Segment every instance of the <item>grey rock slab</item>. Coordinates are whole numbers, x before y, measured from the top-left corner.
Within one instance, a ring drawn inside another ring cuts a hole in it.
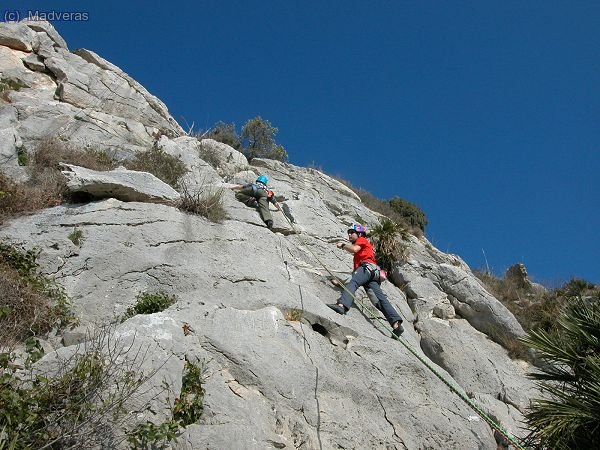
[[[243,154],[226,144],[210,139],[203,139],[200,143],[200,157],[207,161],[213,162],[218,174],[226,179],[230,179],[234,174],[248,168],[248,160]]]
[[[180,132],[173,119],[167,115],[165,106],[155,102],[154,98],[144,90],[139,90],[137,85],[131,82],[120,72],[104,69],[95,64],[89,62],[77,54],[73,54],[59,50],[55,55],[45,59],[44,64],[55,76],[59,85],[57,92],[59,99],[80,108],[86,108],[137,121],[149,126],[170,131],[176,134]]]
[[[35,55],[0,46],[0,78],[4,80],[10,80],[19,84],[18,90],[7,90],[3,92],[3,97],[11,103],[14,103],[11,94],[24,91],[29,88],[42,90],[53,85],[52,81],[47,75],[32,71],[24,62],[35,60]]]
[[[200,153],[201,147],[200,143],[196,138],[185,136],[172,139],[164,135],[156,142],[156,147],[161,150],[170,155],[180,159],[185,165],[189,172],[183,176],[182,183],[190,194],[216,192],[221,190],[222,179],[214,168],[207,162],[202,159]]]
[[[467,319],[472,326],[496,339],[503,334],[516,338],[523,336],[525,332],[512,313],[499,301],[486,291],[479,280],[469,272],[458,267],[443,263],[438,265],[428,276],[445,292],[450,296],[451,302],[458,314]]]
[[[23,63],[31,70],[35,71],[42,72],[46,70],[46,67],[42,60],[39,56],[35,55],[30,55],[23,59]]]
[[[125,80],[134,90],[142,96],[149,106],[160,116],[166,119],[168,125],[160,128],[162,132],[167,132],[175,136],[179,136],[183,134],[183,130],[179,125],[169,114],[166,105],[159,99],[148,92],[142,85],[132,78],[118,67],[98,55],[94,52],[86,49],[79,49],[73,52],[86,61],[97,66],[102,69],[112,72],[120,78]]]
[[[0,46],[8,47],[13,49],[27,52],[31,52],[36,38],[36,33],[23,23],[0,23]]]
[[[124,201],[159,202],[177,201],[180,197],[179,193],[171,187],[150,173],[130,170],[123,168],[118,168],[114,170],[103,172],[96,171],[82,167],[69,164],[61,163],[62,173],[67,179],[67,185],[70,191],[76,193],[84,192],[98,199],[111,197]]]
[[[470,393],[488,394],[496,398],[501,398],[506,404],[511,404],[524,413],[529,404],[529,398],[537,393],[533,382],[527,379],[526,374],[533,369],[526,361],[510,359],[506,350],[474,329],[463,319],[444,321],[437,319],[432,319],[419,323],[420,331],[422,335],[421,346],[430,359],[448,371],[461,387]]]
[[[33,30],[40,33],[44,33],[53,41],[55,45],[66,50],[68,50],[66,41],[63,39],[50,22],[43,20],[32,20],[26,19],[20,22],[26,25]]]

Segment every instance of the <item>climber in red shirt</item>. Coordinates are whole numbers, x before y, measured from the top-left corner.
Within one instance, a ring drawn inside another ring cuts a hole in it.
[[[353,274],[351,280],[347,283],[340,299],[337,304],[326,305],[341,315],[345,314],[351,307],[353,303],[353,296],[357,289],[362,285],[366,290],[371,289],[379,301],[377,307],[384,315],[392,327],[394,335],[399,336],[403,333],[404,329],[401,324],[403,320],[392,305],[380,286],[380,278],[379,274],[381,270],[377,265],[372,245],[366,236],[366,228],[360,224],[354,224],[347,230],[349,242],[341,242],[337,244],[338,248],[343,249],[354,255],[353,260]]]

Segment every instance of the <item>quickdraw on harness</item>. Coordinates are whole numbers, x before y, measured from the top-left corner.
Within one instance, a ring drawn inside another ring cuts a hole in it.
[[[363,262],[359,265],[363,267],[370,273],[369,283],[375,281],[380,284],[387,279],[387,271],[381,268],[377,265],[373,263],[367,262]]]
[[[253,183],[251,184],[254,198],[255,196],[256,198],[259,191],[260,190],[266,192],[267,196],[267,199],[272,202],[274,199],[274,193],[273,191],[269,189],[267,185],[260,182],[257,183]]]

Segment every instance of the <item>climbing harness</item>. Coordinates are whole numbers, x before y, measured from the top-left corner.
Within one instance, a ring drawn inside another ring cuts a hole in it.
[[[454,393],[474,411],[491,427],[498,432],[504,437],[516,448],[520,450],[525,450],[524,445],[520,442],[518,438],[512,435],[497,423],[465,394],[451,383],[429,362],[399,336],[396,336],[392,331],[391,337],[399,342],[422,363],[441,381]],[[385,324],[382,318],[377,314],[367,305],[356,297],[345,285],[341,279],[332,272],[307,245],[307,249],[317,261],[344,290],[365,310],[369,311],[374,319],[381,323]],[[286,216],[282,211],[285,218],[296,234],[300,234]]]
[[[261,183],[258,183],[254,182],[256,183],[251,183],[252,190],[253,192],[253,196],[257,197],[256,196],[259,190],[259,189],[266,192],[269,199],[273,196],[271,195],[269,196],[270,191],[272,193],[265,184]]]
[[[364,262],[359,264],[364,267],[370,274],[369,282],[374,281],[380,284],[387,279],[387,272],[383,269],[382,269],[376,264],[368,262]]]

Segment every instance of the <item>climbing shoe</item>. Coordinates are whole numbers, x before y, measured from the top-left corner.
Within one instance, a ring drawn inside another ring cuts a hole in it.
[[[405,331],[402,325],[403,324],[399,324],[398,328],[394,329],[393,330],[393,334],[398,337]]]
[[[272,220],[268,220],[264,223],[266,223],[267,228],[271,230],[273,227],[273,222]]]
[[[258,205],[258,203],[256,199],[255,198],[251,198],[246,201],[246,205],[250,207],[257,207]]]
[[[327,306],[339,314],[344,315],[346,314],[346,310],[344,306],[341,306],[337,304],[327,304]]]

